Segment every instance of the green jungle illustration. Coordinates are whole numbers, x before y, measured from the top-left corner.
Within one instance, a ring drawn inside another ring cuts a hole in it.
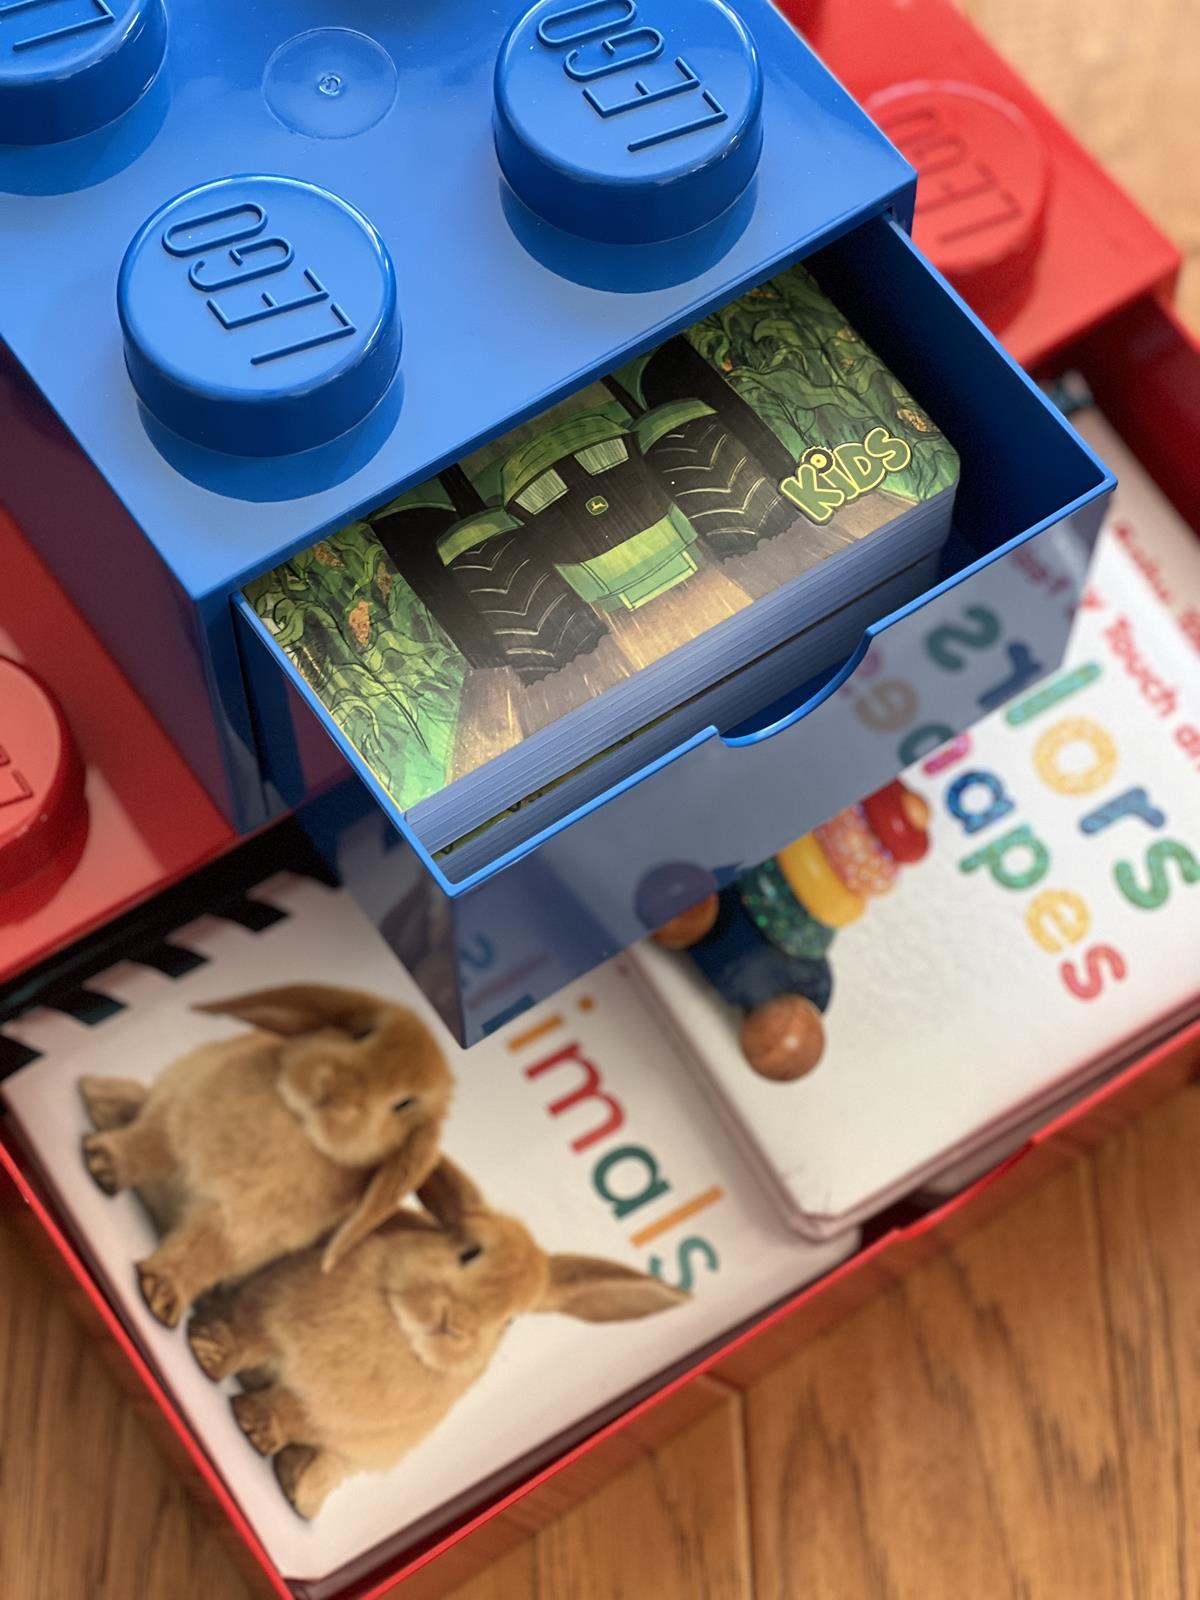
[[[256,612],[402,810],[413,805],[839,550],[957,483],[958,456],[937,427],[802,268],[793,268],[589,388],[247,586]]]

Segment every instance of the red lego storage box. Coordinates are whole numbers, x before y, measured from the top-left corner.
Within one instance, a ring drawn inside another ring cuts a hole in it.
[[[1076,366],[1119,433],[1191,525],[1200,525],[1200,462],[1190,444],[1200,428],[1200,348],[1170,307],[1182,260],[1179,250],[1101,167],[950,0],[864,0],[855,6],[831,0],[783,0],[782,8],[918,170],[914,238],[1024,366],[1044,376]]]
[[[815,2],[787,7],[818,49],[922,171],[917,237],[1024,361],[1045,369],[1078,366],[1119,431],[1194,526],[1200,518],[1200,358],[1168,307],[1179,256],[959,15],[942,0],[874,0],[870,6]],[[0,976],[14,975],[228,848],[233,841],[157,728],[12,526],[0,523],[0,560],[17,575],[18,606],[4,605],[2,654],[20,663],[21,728],[39,728],[47,804],[29,828],[29,763],[0,725],[0,797],[28,809],[6,831],[0,810],[0,863],[21,886],[22,920],[0,925]],[[374,1600],[402,1584],[406,1597],[442,1594],[788,1353],[1178,1086],[1200,1070],[1200,1024],[1193,1023],[1124,1066],[954,1198],[923,1211],[909,1203],[875,1219],[855,1255],[665,1374],[560,1452],[475,1508],[427,1531],[403,1553],[349,1578],[337,1600]],[[65,1226],[65,1218],[0,1117],[0,1160],[11,1194],[99,1329],[113,1361],[192,1480],[202,1488],[263,1593],[292,1594]],[[55,618],[54,636],[82,640],[72,673],[55,660],[33,618]],[[165,933],[190,900],[178,889],[150,911],[150,924]],[[64,1005],[86,984],[87,956],[55,973]],[[116,941],[90,944],[92,971],[121,947]],[[91,853],[108,871],[91,880],[82,871]],[[214,870],[238,874],[237,859]]]
[[[816,1235],[771,1205],[773,1175],[732,1137],[715,1095],[728,1020],[690,1005],[654,974],[687,971],[687,956],[639,949],[523,1014],[468,1052],[443,1044],[457,1089],[436,1123],[437,1151],[462,1164],[494,1205],[532,1224],[544,1248],[619,1262],[623,1292],[647,1299],[602,1319],[631,1324],[574,1343],[564,1316],[550,1342],[529,1342],[523,1315],[462,1393],[399,1451],[378,1490],[363,1478],[352,1440],[319,1559],[306,1531],[327,1519],[323,1486],[311,1501],[278,1463],[327,1446],[311,1409],[310,1323],[345,1332],[359,1278],[321,1277],[322,1251],[343,1271],[337,1240],[350,1228],[350,1271],[357,1252],[385,1270],[387,1222],[380,1242],[323,1213],[309,1181],[239,1140],[270,1249],[263,1258],[190,1223],[158,1222],[139,1214],[135,1188],[156,1218],[153,1183],[177,1171],[189,1193],[210,1194],[185,1146],[191,1127],[237,1126],[248,1063],[233,1068],[228,1095],[190,1101],[186,1117],[141,1138],[159,1084],[207,1071],[208,1051],[288,1050],[255,1042],[282,1027],[278,1021],[318,974],[329,1022],[369,1049],[374,1027],[361,1020],[362,989],[435,1015],[355,910],[331,884],[318,881],[290,826],[252,842],[147,909],[123,941],[81,946],[51,983],[0,1015],[2,1160],[113,1339],[110,1348],[159,1406],[173,1438],[274,1591],[300,1600],[384,1594],[401,1579],[416,1594],[464,1576],[605,1475],[750,1379],[807,1333],[829,1323],[1084,1143],[1192,1074],[1200,1050],[1188,949],[1200,924],[1188,815],[1189,752],[1178,736],[1197,723],[1196,647],[1187,624],[1196,551],[1151,484],[1134,469],[1105,536],[1072,654],[1059,675],[927,757],[861,814],[891,839],[904,876],[879,878],[885,866],[856,812],[842,814],[777,858],[781,876],[766,906],[762,868],[731,893],[758,916],[737,947],[732,1002],[771,1011],[770,987],[792,1017],[829,1006],[829,961],[782,960],[781,932],[828,948],[836,931],[839,1005],[825,1014],[827,1060],[801,1082],[757,1084],[772,1096],[773,1126],[814,1122],[797,1093],[851,1088],[847,1176],[861,1187],[870,1165],[856,1144],[878,1148],[878,1118],[848,1075],[864,1011],[896,1037],[887,1083],[876,1085],[899,1187],[872,1183],[867,1211],[809,1221],[834,1227]],[[982,989],[999,992],[1009,1031],[963,1073],[963,1039],[969,1038]],[[304,1416],[263,1429],[264,1389],[226,1387],[251,1358]],[[310,1115],[306,1078],[288,1079],[285,1114],[270,1092],[252,1125],[271,1129],[271,1146],[304,1137],[270,1118]],[[779,1048],[732,1062],[737,1094],[754,1084],[749,1067],[784,1081],[796,1076]],[[1042,570],[1030,570],[1008,623],[1019,630],[1029,605],[1062,603]],[[1010,996],[1039,994],[1053,1049],[1021,1049],[1033,1035]],[[1010,1112],[1030,1111],[1009,1065],[1018,1058],[1027,1088],[1040,1078],[1040,1120],[1049,1126],[1015,1127]],[[270,1311],[275,1288],[308,1273],[302,1317]],[[437,1090],[423,1077],[414,1097],[389,1076],[391,1111],[407,1114]],[[407,1415],[405,1395],[370,1397],[372,1417]],[[937,962],[948,937],[958,951],[955,982],[948,990]],[[990,681],[995,664],[952,657],[953,670]],[[488,974],[501,981],[520,952],[492,952]],[[205,1294],[223,1283],[234,1311],[204,1309]],[[435,1192],[413,1175],[419,1204],[441,1221]],[[905,974],[894,940],[907,928],[916,966]],[[1029,794],[1029,755],[1048,794],[1039,810]],[[354,1336],[368,1371],[377,1327]],[[1132,671],[1127,632],[1155,673]],[[908,1152],[941,1149],[937,1171]],[[694,943],[695,929],[672,928],[668,943]],[[721,957],[712,982],[723,992],[731,970]],[[874,982],[871,950],[882,953],[886,972]],[[1065,1089],[1084,1098],[1054,1115]],[[423,1061],[425,1047],[405,1046],[404,1060]],[[460,1264],[478,1253],[464,1234]]]
[[[332,1587],[287,1583],[218,1461],[199,1439],[174,1381],[147,1353],[145,1341],[130,1326],[128,1305],[99,1274],[96,1255],[73,1226],[61,1183],[68,1164],[83,1182],[77,1144],[39,1175],[17,1123],[0,1116],[0,1158],[28,1219],[50,1244],[106,1333],[109,1351],[147,1399],[195,1478],[207,1488],[268,1593],[364,1600],[404,1581],[405,1593],[441,1592],[713,1404],[730,1386],[741,1387],[802,1339],[853,1307],[1108,1129],[1193,1075],[1200,1060],[1200,1033],[1194,1023],[1131,1061],[1106,1063],[1117,1075],[1021,1142],[992,1172],[942,1205],[911,1197],[870,1220],[863,1237],[847,1240],[848,1258],[822,1257],[818,1277],[788,1293],[783,1275],[687,1349],[671,1347],[664,1318],[662,1359],[645,1378],[610,1395],[556,1436],[558,1444],[453,1507],[444,1520],[430,1515],[403,1547],[372,1553]],[[80,1070],[103,1073],[100,1051],[111,1012],[127,1005],[138,982],[161,991],[182,987],[213,940],[214,907],[245,941],[274,926],[270,900],[240,889],[274,867],[295,868],[298,842],[290,827],[251,842],[143,910],[133,920],[141,940],[151,937],[152,956],[138,955],[142,976],[131,971],[129,939],[100,934],[70,953],[0,1035],[10,1040],[3,1067],[19,1075],[48,1038],[86,1052]],[[569,1169],[586,1172],[600,1143],[591,1185],[618,1210],[636,1200],[608,1186],[605,1162],[619,1154],[644,1164],[647,1193],[658,1192],[668,1157],[673,1180],[677,1148],[647,1137],[638,1114],[638,1156],[619,1143],[633,1096],[609,1076],[608,1057],[560,1043],[568,1014],[595,1015],[588,997],[567,993],[466,1054],[473,1064],[508,1049],[521,1071],[499,1081],[498,1092],[518,1098],[521,1085],[536,1084],[542,1130],[556,1137]],[[632,1239],[658,1249],[659,1230],[710,1217],[729,1176],[715,1186],[697,1170],[670,1211]],[[673,1125],[683,1096],[656,1070],[640,1073],[647,1094],[667,1095]],[[31,1036],[36,1049],[22,1054],[23,1010],[42,1007]],[[693,1096],[682,1130],[691,1139],[701,1119],[700,1100]],[[517,1165],[526,1163],[526,1145],[518,1137],[505,1141]],[[236,963],[237,984],[253,983],[258,975]],[[1155,568],[1165,598],[1173,589],[1169,576]],[[603,1087],[590,1063],[605,1060]],[[291,979],[305,974],[294,963],[282,969]],[[560,1072],[582,1072],[577,1088]],[[386,976],[361,977],[382,990]],[[631,1049],[627,1069],[644,1059]],[[121,1072],[134,1064],[118,1051]]]
[[[872,0],[855,6],[830,0],[785,0],[781,8],[919,171],[915,239],[1026,368],[1040,369],[1120,311],[1147,296],[1169,296],[1182,263],[1178,251],[949,0]]]

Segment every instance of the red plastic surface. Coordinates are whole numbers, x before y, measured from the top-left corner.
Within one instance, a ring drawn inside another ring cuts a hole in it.
[[[1102,410],[1183,517],[1200,532],[1200,344],[1167,306],[1148,298],[1107,322],[1078,352],[1078,362]]]
[[[875,120],[918,168],[921,182],[913,237],[968,299],[996,315],[1028,282],[1042,247],[1052,184],[1047,147],[1028,117],[1009,99],[972,84],[920,79],[872,94],[864,104]]]
[[[1112,316],[1148,294],[1169,294],[1179,270],[1180,254],[948,0],[780,0],[780,7],[920,172],[915,239],[1024,366],[1038,367]]]
[[[0,655],[0,897],[0,919],[13,920],[21,908],[38,904],[53,894],[60,864],[77,862],[86,838],[87,822],[83,764],[65,716],[50,691],[27,669]]]
[[[0,511],[0,762],[0,978],[2,982],[203,864],[236,840],[153,718],[11,521]]]

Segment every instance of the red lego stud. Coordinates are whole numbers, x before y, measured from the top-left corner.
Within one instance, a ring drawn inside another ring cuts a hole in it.
[[[1043,141],[1025,114],[1006,97],[968,83],[920,80],[899,84],[867,97],[863,105],[919,173],[914,239],[931,260],[995,327],[1019,304],[1041,245],[1051,184],[1051,168]]]
[[[63,712],[47,688],[28,669],[0,656],[0,922],[19,921],[44,905],[77,864],[86,835],[87,823],[83,764]]]

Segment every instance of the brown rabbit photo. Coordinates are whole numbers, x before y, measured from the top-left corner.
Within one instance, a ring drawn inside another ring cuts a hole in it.
[[[527,1313],[557,1313],[603,1324],[645,1317],[684,1304],[690,1296],[645,1273],[605,1258],[542,1251],[522,1222],[491,1209],[471,1179],[444,1157],[417,1192],[424,1210],[404,1209],[387,1221],[327,1276],[319,1247],[276,1262],[234,1289],[210,1298],[191,1320],[187,1336],[198,1363],[213,1381],[237,1375],[244,1387],[231,1401],[237,1423],[258,1453],[271,1457],[282,1491],[300,1517],[314,1518],[331,1491],[351,1473],[388,1470],[427,1436],[487,1369],[512,1319]]]
[[[846,1259],[854,1235],[813,1246],[797,1236],[703,1094],[670,1018],[627,958],[613,962],[463,1049],[351,897],[315,879],[282,872],[251,886],[236,918],[214,908],[154,942],[89,978],[87,1019],[47,1004],[9,1026],[26,1061],[4,1078],[2,1113],[110,1311],[136,1345],[164,1408],[239,1511],[291,1592],[326,1596],[424,1545],[532,1472],[664,1372],[683,1372],[726,1331]],[[495,963],[474,992],[522,970],[523,953],[495,943]],[[241,914],[251,898],[269,912]]]
[[[197,1012],[239,1020],[252,1030],[196,1047],[169,1065],[151,1085],[116,1077],[81,1077],[77,1084],[94,1129],[81,1142],[86,1169],[106,1195],[136,1189],[151,1212],[161,1237],[155,1250],[137,1263],[138,1282],[147,1307],[161,1323],[173,1328],[196,1297],[216,1286],[235,1282],[283,1256],[326,1240],[314,1258],[318,1272],[327,1272],[399,1207],[433,1169],[453,1090],[452,1072],[431,1030],[413,1010],[368,993],[314,983],[282,986],[194,1006]]]

